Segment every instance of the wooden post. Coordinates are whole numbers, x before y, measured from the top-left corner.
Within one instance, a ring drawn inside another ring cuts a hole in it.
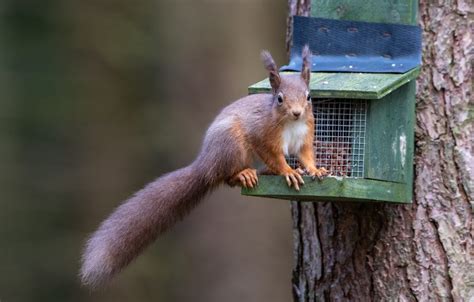
[[[474,297],[474,277],[472,209],[474,197],[472,159],[473,155],[472,144],[474,131],[472,109],[471,71],[469,64],[473,59],[471,30],[472,22],[468,17],[470,6],[464,2],[434,4],[427,0],[420,0],[420,24],[424,30],[423,39],[423,65],[421,75],[417,82],[417,115],[414,201],[412,205],[316,203],[292,202],[294,245],[293,296],[295,301],[468,301]],[[328,18],[412,24],[416,24],[418,7],[416,1],[346,0],[332,1],[318,0],[289,0],[289,15],[309,15]],[[286,41],[291,41],[290,21]]]

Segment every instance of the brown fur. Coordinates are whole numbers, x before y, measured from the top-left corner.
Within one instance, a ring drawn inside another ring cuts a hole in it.
[[[271,55],[268,51],[265,50],[261,52],[261,58],[263,62],[265,67],[269,73],[269,81],[271,85],[273,92],[277,92],[276,91],[280,85],[281,81],[280,75],[279,74],[278,69]]]
[[[221,183],[226,182],[231,185],[255,186],[257,181],[256,171],[250,167],[254,155],[260,157],[272,173],[285,176],[288,184],[298,189],[302,181],[301,175],[286,164],[282,149],[282,130],[287,122],[295,119],[294,111],[302,111],[300,119],[305,119],[309,129],[299,155],[301,161],[311,175],[320,176],[325,173],[314,166],[313,139],[314,119],[311,108],[311,102],[307,101],[309,74],[305,74],[310,63],[309,51],[303,52],[305,64],[302,75],[281,76],[269,52],[261,52],[265,66],[269,72],[273,90],[273,94],[261,94],[248,96],[236,101],[221,111],[207,131],[201,151],[194,162],[188,166],[160,177],[138,192],[115,210],[100,226],[87,242],[82,260],[81,277],[84,284],[94,287],[102,284],[110,279],[128,264],[160,234],[168,229],[194,208],[205,195]],[[279,94],[284,100],[281,105],[277,101]]]
[[[309,45],[305,45],[302,52],[303,63],[302,68],[301,75],[308,86],[310,81],[311,67],[311,52],[308,46]]]

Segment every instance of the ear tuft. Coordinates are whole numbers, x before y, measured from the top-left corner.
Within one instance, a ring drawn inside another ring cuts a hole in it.
[[[261,53],[261,58],[265,67],[269,73],[269,80],[272,87],[273,93],[276,93],[280,85],[281,81],[277,66],[276,65],[271,55],[268,51],[264,50]]]
[[[311,72],[311,63],[312,55],[308,45],[307,44],[303,47],[302,54],[302,65],[301,76],[306,83],[308,85],[309,85]]]
[[[261,58],[264,64],[264,66],[269,72],[276,71],[277,71],[277,67],[270,53],[266,50],[262,50],[261,53]]]

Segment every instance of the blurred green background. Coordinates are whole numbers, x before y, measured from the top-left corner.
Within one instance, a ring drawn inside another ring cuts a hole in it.
[[[197,153],[205,130],[219,110],[234,100],[246,94],[246,86],[266,76],[258,57],[260,50],[267,47],[279,63],[285,62],[286,1],[256,0],[173,1],[143,0],[128,1],[90,0],[75,1],[69,0],[2,0],[0,6],[0,301],[289,301],[291,292],[291,224],[288,202],[243,198],[235,188],[222,187],[181,223],[164,235],[106,289],[92,293],[80,286],[77,275],[81,250],[85,239],[118,204],[155,177],[188,164]]]

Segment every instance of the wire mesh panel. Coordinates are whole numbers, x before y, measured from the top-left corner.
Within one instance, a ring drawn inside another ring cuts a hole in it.
[[[315,137],[314,144],[316,162],[317,166],[326,168],[331,176],[364,177],[364,161],[365,145],[367,104],[366,100],[317,99],[313,99],[313,109],[316,122],[315,127]],[[294,168],[300,166],[294,157],[288,157],[287,160],[290,166]]]

